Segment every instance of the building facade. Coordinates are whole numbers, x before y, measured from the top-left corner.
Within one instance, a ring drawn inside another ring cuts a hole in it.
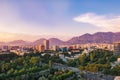
[[[119,55],[120,53],[120,42],[115,42],[114,45],[114,55]]]
[[[49,40],[44,40],[43,44],[44,43],[45,50],[49,50]]]

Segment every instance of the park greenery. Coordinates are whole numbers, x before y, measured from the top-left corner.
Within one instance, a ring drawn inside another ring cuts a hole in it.
[[[1,54],[0,59],[0,80],[9,80],[7,79],[12,80],[61,80],[69,78],[69,77],[72,78],[76,77],[74,73],[74,72],[67,70],[69,71],[63,71],[55,69],[53,69],[52,64],[54,63],[52,62],[57,63],[65,64],[59,57],[54,55],[55,56],[50,56],[49,54],[45,54],[43,57],[40,53],[34,53],[24,54],[23,56],[19,56],[13,53],[9,53],[11,54]]]
[[[89,55],[88,55],[84,53],[83,55],[81,50],[79,53],[73,53],[69,54],[68,52],[63,52],[64,55],[70,57],[74,57],[75,54],[81,54],[78,59],[67,60],[67,62],[64,62],[61,58],[60,60],[59,55],[56,55],[57,53],[51,56],[49,53],[44,54],[44,57],[42,54],[44,53],[35,52],[37,53],[27,53],[22,56],[19,56],[14,53],[6,54],[1,54],[0,57],[0,80],[35,80],[64,80],[68,79],[77,80],[76,73],[72,71],[68,70],[60,70],[53,68],[53,63],[57,63],[65,65],[71,67],[75,67],[79,69],[80,71],[93,72],[95,73],[100,72],[104,73],[106,75],[120,76],[120,65],[117,65],[113,67],[112,68],[111,63],[114,63],[120,56],[118,55],[113,55],[113,52],[111,51],[100,49],[96,49],[89,53]],[[81,77],[84,76],[81,72]]]
[[[119,55],[113,55],[113,52],[111,51],[99,49],[95,50],[91,52],[90,52],[88,56],[85,54],[81,55],[79,58],[79,64],[80,64],[78,68],[80,69],[78,70],[93,72],[97,73],[95,72],[102,72],[107,75],[111,75],[120,76],[120,65],[118,65],[114,67],[111,66],[111,63],[117,61],[117,57],[118,59]]]
[[[103,49],[96,49],[91,52],[87,54],[82,54],[82,50],[83,51],[82,49],[79,53],[72,53],[70,56],[70,54],[66,52],[62,53],[66,56],[70,57],[74,57],[75,54],[81,54],[78,59],[68,60],[68,62],[66,64],[69,66],[74,67],[78,67],[80,71],[87,71],[96,73],[97,72],[101,72],[105,74],[105,75],[120,76],[120,65],[117,65],[113,67],[112,68],[111,63],[115,63],[113,62],[117,61],[117,58],[120,58],[120,55],[115,55],[114,56],[113,51],[111,51]]]

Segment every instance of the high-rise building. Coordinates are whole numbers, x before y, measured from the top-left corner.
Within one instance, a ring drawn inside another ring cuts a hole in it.
[[[120,42],[115,42],[114,45],[114,54],[116,55],[120,54]]]
[[[40,52],[44,52],[45,48],[45,46],[43,45],[40,45],[36,46],[36,49]]]
[[[52,46],[51,50],[58,51],[59,51],[59,46],[54,46],[56,45]]]
[[[44,40],[44,42],[45,50],[49,50],[49,40]]]
[[[40,50],[42,52],[44,52],[45,48],[44,44],[43,46],[42,44]]]

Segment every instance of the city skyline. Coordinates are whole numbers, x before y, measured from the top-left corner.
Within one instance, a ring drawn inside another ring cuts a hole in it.
[[[26,40],[31,41],[41,38],[49,38],[54,37],[59,38],[63,40],[67,40],[75,36],[79,36],[85,33],[92,33],[92,34],[96,32],[107,32],[111,31],[114,32],[118,32],[120,31],[119,27],[120,23],[119,24],[120,18],[120,11],[118,8],[120,7],[119,4],[120,1],[116,1],[112,0],[108,1],[101,0],[101,1],[96,0],[90,1],[89,0],[83,1],[61,0],[57,1],[53,0],[49,1],[50,0],[39,0],[41,1],[36,0],[32,1],[33,0],[28,1],[24,1],[24,0],[19,1],[11,0],[12,1],[7,0],[5,1],[0,1],[0,26],[0,41],[10,41],[15,40],[22,39]]]

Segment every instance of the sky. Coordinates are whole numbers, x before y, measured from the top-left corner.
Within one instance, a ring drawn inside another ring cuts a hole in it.
[[[86,33],[90,33],[92,34],[96,32],[119,32],[120,30],[120,4],[119,6],[120,0],[0,0],[0,41],[9,41],[16,40],[20,39],[29,41],[33,41],[40,38],[49,38],[54,37],[58,38],[62,40],[67,40],[73,37],[74,36],[79,36]]]

